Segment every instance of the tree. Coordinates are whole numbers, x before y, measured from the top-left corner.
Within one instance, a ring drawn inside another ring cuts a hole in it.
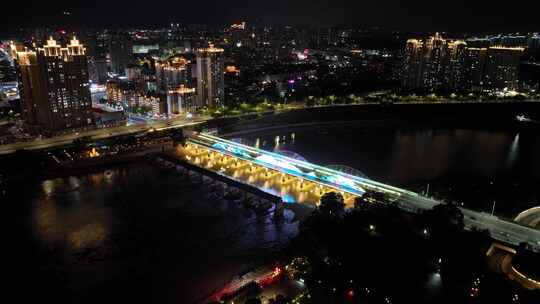
[[[345,206],[343,196],[339,193],[334,192],[325,193],[321,198],[319,209],[323,214],[334,216],[342,214]]]
[[[354,198],[354,209],[359,210],[363,209],[368,202],[361,196]]]
[[[450,241],[458,239],[458,235],[463,232],[464,226],[464,217],[462,212],[457,206],[450,204],[444,204],[442,203],[429,210],[424,211],[423,215],[425,222],[429,228],[434,239],[438,244],[447,249],[456,245]]]

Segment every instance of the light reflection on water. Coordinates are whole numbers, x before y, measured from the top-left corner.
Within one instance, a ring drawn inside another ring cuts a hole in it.
[[[143,213],[155,213],[156,218],[169,213],[172,208],[195,215],[200,214],[204,217],[214,213],[222,219],[221,228],[212,228],[212,223],[200,223],[204,226],[195,231],[179,231],[171,226],[170,231],[171,237],[184,234],[188,234],[195,239],[207,240],[209,234],[211,238],[230,237],[231,232],[240,231],[240,234],[232,234],[234,239],[229,241],[237,249],[246,247],[272,247],[278,244],[284,244],[297,233],[298,222],[293,222],[294,214],[286,210],[286,221],[277,225],[271,220],[272,216],[260,217],[250,210],[245,210],[241,204],[219,199],[217,201],[204,199],[209,190],[200,184],[192,185],[176,172],[169,172],[165,180],[155,179],[155,174],[160,171],[152,167],[146,167],[139,172],[132,169],[127,170],[123,169],[90,174],[79,177],[60,178],[43,181],[41,185],[42,193],[32,200],[31,219],[31,226],[33,233],[46,248],[52,248],[56,255],[60,252],[69,259],[74,254],[96,250],[108,250],[112,239],[129,244],[134,237],[128,232],[118,235],[116,226],[125,220],[117,218],[119,213],[125,212],[118,207],[123,199],[134,205],[140,205],[135,209],[129,209],[130,215],[146,221],[154,221]],[[160,204],[166,202],[168,210],[162,210]],[[152,232],[152,226],[156,223],[150,222],[147,230]],[[157,192],[169,194],[160,199]],[[166,241],[170,237],[166,234],[162,236]],[[150,177],[148,181],[144,180],[147,173]],[[137,187],[142,182],[146,187]],[[225,246],[219,250],[228,250]],[[168,184],[162,187],[163,182]]]
[[[524,137],[514,132],[453,129],[455,130],[381,130],[365,129],[353,126],[349,128],[324,128],[309,130],[301,129],[293,131],[273,131],[250,134],[244,137],[243,142],[249,145],[254,145],[254,138],[263,143],[259,148],[271,151],[282,150],[292,151],[304,157],[309,161],[320,165],[331,164],[347,165],[357,169],[372,178],[391,183],[401,184],[419,180],[428,180],[455,173],[464,173],[485,176],[492,176],[504,171],[512,173],[525,167],[527,171],[523,174],[540,177],[539,163],[534,156],[540,154],[540,137],[527,133],[527,148],[531,153],[531,157],[524,158]],[[274,144],[264,144],[270,141]]]
[[[107,239],[110,232],[110,227],[111,217],[109,209],[95,202],[91,202],[83,200],[80,192],[81,182],[77,177],[70,177],[62,179],[47,180],[42,183],[44,196],[37,200],[32,210],[32,220],[34,232],[45,245],[59,245],[66,248],[71,252],[76,252],[101,246],[102,242]],[[88,180],[96,182],[95,174],[88,177]]]
[[[144,163],[130,164],[111,169],[112,174],[107,177],[105,172],[84,174],[75,178],[70,177],[47,180],[33,187],[38,190],[27,197],[23,205],[29,208],[25,224],[28,237],[23,238],[39,258],[34,260],[39,269],[50,269],[69,282],[69,288],[73,287],[74,293],[91,290],[96,286],[140,286],[141,278],[152,282],[158,276],[165,283],[152,286],[147,290],[129,292],[131,296],[152,293],[170,295],[178,303],[191,303],[237,274],[270,257],[275,250],[288,243],[298,232],[298,222],[294,219],[307,217],[308,211],[303,209],[297,214],[285,209],[283,220],[274,222],[271,212],[260,215],[240,203],[222,198],[222,195],[209,195],[221,191],[202,183],[190,181],[189,177],[172,170],[168,170]],[[159,259],[159,266],[148,262]],[[111,290],[107,290],[97,294],[103,296]],[[133,275],[132,269],[136,269],[138,276]]]
[[[374,180],[416,191],[423,191],[428,183],[434,190],[433,194],[443,198],[455,199],[474,209],[481,211],[491,211],[493,199],[498,201],[497,215],[511,217],[526,209],[540,197],[537,185],[540,175],[540,135],[526,130],[518,133],[514,131],[467,129],[412,129],[366,128],[359,125],[335,126],[328,126],[255,132],[242,138],[244,144],[252,145],[256,137],[263,143],[260,148],[271,152],[275,149],[274,140],[280,138],[279,150],[302,156],[309,162],[324,166],[329,164],[347,166],[358,170]],[[504,186],[492,188],[493,181]]]
[[[512,167],[516,164],[516,161],[518,157],[519,153],[519,132],[514,138],[508,154],[507,166],[511,168]]]

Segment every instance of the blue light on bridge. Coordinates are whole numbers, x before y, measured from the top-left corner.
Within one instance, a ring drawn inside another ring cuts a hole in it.
[[[291,195],[290,194],[286,194],[281,196],[283,202],[286,203],[294,203],[296,202],[295,198]]]
[[[267,168],[273,169],[281,172],[338,189],[339,190],[351,193],[355,195],[363,195],[365,191],[358,182],[339,173],[334,174],[328,169],[307,163],[302,162],[289,158],[285,156],[265,151],[246,147],[237,143],[231,144],[223,141],[210,144],[212,148],[227,154],[244,159]]]

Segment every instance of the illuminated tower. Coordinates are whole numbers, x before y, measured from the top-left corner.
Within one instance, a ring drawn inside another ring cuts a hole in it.
[[[21,50],[16,50],[18,68],[24,117],[28,125],[47,130],[54,133],[72,128],[83,128],[93,125],[91,110],[91,99],[90,95],[86,51],[76,38],[72,39],[66,47],[62,47],[51,37],[43,47],[32,50],[27,49]]]
[[[491,89],[507,89],[514,90],[518,89],[519,81],[519,66],[521,57],[524,51],[524,48],[518,47],[507,47],[498,46],[494,47],[490,47],[487,52],[484,80],[484,88]]]
[[[467,78],[468,80],[467,67],[467,44],[461,40],[456,40],[448,43],[447,53],[444,64],[445,72],[443,88],[448,91],[465,91],[468,87]]]
[[[487,53],[487,48],[483,48],[469,47],[466,51],[466,57],[467,79],[467,87],[474,91],[478,91],[482,90],[484,73]]]
[[[426,91],[431,92],[435,91],[441,88],[443,82],[445,63],[445,56],[447,56],[447,45],[446,40],[441,37],[437,32],[435,35],[427,39],[424,44],[422,68],[423,87]]]
[[[224,105],[224,74],[223,49],[214,47],[212,44],[207,48],[197,50],[197,92],[198,96],[197,106],[207,106]]]
[[[182,85],[177,88],[167,92],[167,107],[166,111],[168,115],[177,114],[182,114],[193,113],[195,105],[195,89],[186,87]]]
[[[446,91],[458,91],[465,90],[467,85],[466,64],[466,42],[459,40],[449,40],[442,38],[438,33],[433,36],[425,40],[409,39],[406,45],[404,55],[404,63],[402,73],[402,87],[411,90],[420,90],[425,92]]]
[[[183,57],[179,56],[174,56],[164,61],[160,61],[156,62],[155,66],[156,72],[156,83],[158,90],[162,92],[166,92],[171,89],[175,89],[181,85],[189,86],[191,82],[191,61]]]
[[[402,74],[401,76],[402,80],[402,86],[406,89],[416,89],[422,87],[422,60],[423,42],[419,40],[415,39],[409,39],[406,44],[405,52],[404,57],[404,64]]]

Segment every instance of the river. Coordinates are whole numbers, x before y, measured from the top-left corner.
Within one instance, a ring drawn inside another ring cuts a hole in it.
[[[389,128],[371,128],[355,124],[340,125],[253,132],[238,139],[249,145],[257,145],[263,149],[274,151],[283,151],[290,155],[296,154],[310,162],[322,165],[341,165],[353,168],[369,178],[415,191],[427,193],[441,199],[454,200],[468,207],[482,211],[491,212],[495,201],[495,214],[511,218],[524,209],[538,204],[540,193],[538,185],[540,178],[540,134],[527,131],[503,131],[499,130],[406,128],[401,129]]]
[[[14,245],[14,260],[20,268],[14,280],[22,286],[30,287],[29,292],[20,294],[22,302],[32,299],[51,299],[68,303],[120,302],[190,303],[214,290],[237,274],[273,257],[273,253],[298,233],[298,223],[289,215],[284,222],[276,224],[268,218],[258,219],[254,214],[231,202],[206,199],[207,187],[189,182],[176,172],[164,170],[148,163],[137,163],[73,176],[30,182],[10,190],[11,199],[18,201],[14,208],[17,222],[16,231],[23,232]],[[293,151],[313,163],[348,165],[373,179],[418,191],[425,191],[430,184],[430,196],[456,200],[471,208],[490,212],[496,200],[495,214],[508,217],[538,202],[540,170],[540,135],[526,132],[452,129],[411,129],[367,128],[355,124],[257,132],[245,136],[240,140],[270,150]]]

